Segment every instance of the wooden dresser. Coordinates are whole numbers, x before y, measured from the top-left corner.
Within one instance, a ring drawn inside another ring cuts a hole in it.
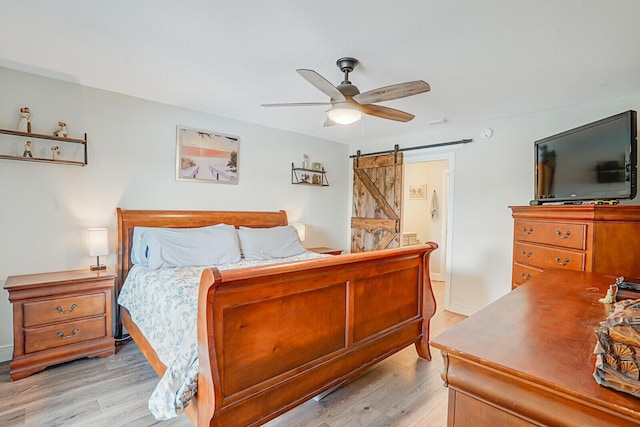
[[[441,351],[444,361],[442,376],[449,389],[448,426],[564,426],[568,427],[603,426],[640,426],[640,399],[628,394],[600,386],[593,377],[597,357],[593,353],[597,338],[595,332],[600,322],[605,320],[612,305],[598,302],[616,277],[596,273],[550,269],[537,278],[513,291],[431,340],[430,344]]]
[[[604,205],[549,205],[545,206],[511,206],[514,222],[514,231],[512,285],[513,289],[538,275],[547,268],[556,268],[581,271],[590,271],[620,276],[640,277],[640,206]]]
[[[109,356],[115,353],[114,339],[112,335],[112,292],[114,288],[115,275],[112,270],[97,272],[86,269],[8,277],[4,287],[9,293],[9,299],[13,306],[13,323],[14,349],[10,375],[13,380],[21,379],[52,365],[85,357]]]

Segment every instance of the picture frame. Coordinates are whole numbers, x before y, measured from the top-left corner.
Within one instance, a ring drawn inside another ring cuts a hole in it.
[[[176,179],[182,181],[234,184],[238,184],[238,156],[240,137],[212,131],[181,126],[177,126]]]
[[[421,200],[426,199],[426,184],[420,184],[416,185],[409,185],[409,193],[408,198],[412,200]]]

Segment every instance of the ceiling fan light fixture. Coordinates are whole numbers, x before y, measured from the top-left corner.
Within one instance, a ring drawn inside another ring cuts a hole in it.
[[[339,124],[351,124],[357,121],[362,119],[363,114],[360,110],[355,107],[345,103],[336,103],[332,108],[326,111],[327,118],[332,121]]]

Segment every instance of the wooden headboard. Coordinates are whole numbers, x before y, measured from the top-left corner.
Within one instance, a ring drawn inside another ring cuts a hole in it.
[[[119,293],[129,271],[132,266],[130,254],[131,250],[133,230],[134,226],[155,227],[188,228],[208,226],[223,223],[232,225],[236,227],[242,226],[260,228],[288,225],[286,212],[282,210],[275,212],[218,211],[181,211],[159,210],[126,210],[117,208],[118,239],[117,254],[117,292]]]

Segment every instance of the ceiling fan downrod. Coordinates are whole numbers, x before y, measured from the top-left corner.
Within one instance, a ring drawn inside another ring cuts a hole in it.
[[[344,81],[342,81],[342,84],[352,84],[349,80],[349,73],[360,63],[357,59],[350,57],[344,57],[337,60],[336,64],[341,71],[344,72]]]

